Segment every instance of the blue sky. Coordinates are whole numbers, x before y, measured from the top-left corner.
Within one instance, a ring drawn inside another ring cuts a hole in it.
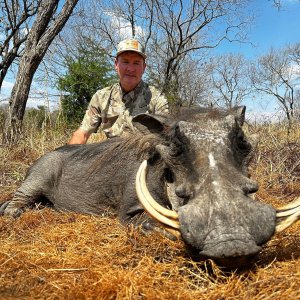
[[[215,50],[217,54],[230,53],[238,53],[242,54],[249,59],[254,59],[267,53],[272,48],[279,49],[291,44],[300,43],[300,0],[282,0],[282,8],[279,10],[273,6],[273,1],[263,0],[253,0],[249,8],[255,15],[254,23],[251,26],[248,38],[249,43],[233,43],[225,42]],[[275,99],[262,95],[256,95],[253,100],[246,101],[244,104],[246,104],[248,113],[257,116],[262,113],[269,116],[273,119],[276,119],[278,115],[278,105]]]
[[[249,8],[256,15],[253,23],[251,26],[248,38],[253,45],[249,43],[231,43],[227,42],[220,46],[217,50],[218,53],[231,52],[244,54],[246,57],[251,59],[264,54],[272,47],[279,48],[289,44],[300,42],[300,0],[282,0],[282,8],[279,10],[272,5],[273,1],[263,0],[253,0]]]

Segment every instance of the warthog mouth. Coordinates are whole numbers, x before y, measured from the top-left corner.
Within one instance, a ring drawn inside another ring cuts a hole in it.
[[[226,241],[213,245],[206,245],[204,249],[199,252],[199,257],[203,259],[208,259],[206,258],[212,259],[220,266],[228,268],[236,268],[244,265],[248,265],[252,260],[260,252],[262,248],[256,244],[253,240],[249,241],[235,240]]]
[[[177,212],[166,208],[159,204],[151,195],[147,187],[146,180],[147,164],[147,160],[144,160],[141,164],[136,175],[136,192],[139,200],[142,205],[147,213],[165,227],[165,229],[173,234],[178,237],[181,237],[180,228],[179,218]],[[283,207],[276,210],[276,224],[275,231],[276,233],[280,232],[284,230],[300,219],[300,197],[293,202]]]
[[[261,247],[256,245],[256,243],[252,240],[246,240],[244,241],[240,239],[233,239],[231,240],[221,241],[215,244],[206,244],[203,250],[198,253],[202,256],[206,256],[212,258],[228,258],[226,257],[235,258],[240,257],[251,256],[250,257],[258,253],[261,249]],[[251,251],[248,250],[250,249]]]

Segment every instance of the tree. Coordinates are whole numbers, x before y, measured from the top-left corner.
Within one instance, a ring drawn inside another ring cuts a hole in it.
[[[26,41],[29,31],[29,24],[32,17],[36,14],[39,1],[35,0],[1,0],[0,5],[0,59],[0,91],[3,82],[8,70],[11,66],[15,59],[21,56],[24,49],[21,45]]]
[[[251,66],[251,81],[255,89],[258,91],[274,97],[282,108],[289,122],[291,122],[294,116],[295,90],[294,64],[288,49],[275,50],[271,49],[269,53],[259,58],[257,62]]]
[[[58,89],[65,93],[62,99],[62,104],[63,112],[69,123],[75,123],[77,124],[81,121],[88,104],[93,94],[98,90],[108,85],[117,80],[115,73],[104,52],[100,49],[90,50],[92,49],[79,49],[77,57],[66,57],[67,73],[65,76],[58,78]]]
[[[23,55],[20,61],[20,63],[15,84],[13,88],[9,104],[9,114],[6,120],[3,138],[3,143],[10,143],[17,140],[20,132],[30,88],[33,77],[49,46],[55,37],[61,30],[67,21],[78,1],[79,0],[66,0],[62,6],[59,5],[61,1],[57,0],[41,0],[41,1],[38,7],[37,16],[31,28],[27,38]],[[61,6],[61,9],[58,13],[58,11]]]
[[[267,0],[273,2],[274,8],[275,6],[278,10],[281,9],[284,5],[284,3],[281,3],[284,1],[280,0]],[[300,0],[297,0],[299,1],[300,1]]]
[[[287,48],[290,54],[290,56],[292,60],[292,64],[294,64],[294,75],[296,79],[295,82],[295,88],[297,88],[295,95],[294,101],[295,103],[295,113],[298,120],[300,119],[300,88],[299,90],[300,82],[300,43],[295,43],[297,44],[291,45]]]
[[[211,71],[210,64],[204,60],[200,58],[194,58],[187,56],[183,62],[181,68],[179,75],[179,97],[176,99],[171,99],[171,102],[176,102],[179,107],[185,106],[186,107],[191,107],[199,105],[206,106],[211,105],[211,93],[212,89],[211,85],[210,74]]]
[[[298,65],[298,74],[300,77],[300,43],[297,43],[288,47],[288,51],[290,54],[291,58],[294,63]]]
[[[212,61],[212,69],[211,73],[213,90],[214,94],[214,102],[213,104],[230,109],[241,104],[244,99],[252,93],[250,80],[248,74],[248,69],[247,62],[243,56],[238,54],[226,54],[215,57]]]
[[[140,39],[146,47],[148,64],[147,73],[149,81],[164,90],[169,98],[177,105],[183,105],[180,97],[182,89],[180,79],[186,73],[184,62],[189,57],[198,57],[204,55],[204,51],[218,46],[223,40],[234,41],[244,40],[247,31],[245,28],[251,19],[250,15],[244,16],[241,11],[247,1],[241,0],[236,1],[226,0],[201,1],[195,0],[190,1],[174,0],[128,0],[124,1],[116,0],[99,2],[91,0],[91,5],[95,5],[93,9],[89,8],[86,17],[84,28],[101,39],[102,44],[105,44],[110,53],[116,48],[117,42],[126,37],[135,37]],[[100,9],[104,14],[99,14]]]
[[[190,1],[188,4],[181,0],[159,1],[155,1],[156,20],[157,24],[153,31],[158,31],[162,39],[154,38],[150,46],[150,52],[159,54],[157,55],[164,60],[154,59],[150,62],[157,68],[157,74],[165,74],[161,77],[164,91],[168,94],[173,94],[177,100],[175,104],[180,105],[181,102],[179,93],[180,87],[180,77],[181,67],[187,55],[198,55],[205,50],[217,47],[223,40],[234,41],[240,41],[244,39],[242,33],[247,31],[242,29],[247,22],[246,17],[240,14],[240,10],[244,1],[235,1],[234,5],[231,1]],[[234,14],[236,18],[231,18]]]
[[[297,90],[295,94],[295,116],[297,120],[300,120],[300,90]]]

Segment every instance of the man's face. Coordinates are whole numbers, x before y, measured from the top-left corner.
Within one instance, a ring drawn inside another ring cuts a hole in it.
[[[138,85],[141,80],[143,74],[146,67],[146,64],[144,58],[136,52],[131,52],[127,51],[120,54],[115,60],[115,68],[118,74],[120,81],[122,89],[126,92],[130,92]]]

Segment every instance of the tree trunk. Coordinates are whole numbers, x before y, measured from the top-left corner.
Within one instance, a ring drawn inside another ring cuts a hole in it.
[[[21,59],[15,84],[12,91],[9,103],[9,110],[7,118],[5,122],[4,130],[2,139],[3,143],[10,144],[15,143],[19,139],[27,101],[33,77],[48,48],[55,37],[61,30],[67,21],[78,1],[79,0],[66,0],[59,14],[56,17],[55,13],[58,7],[59,0],[42,0],[37,13],[37,17],[29,33],[25,46],[24,53]]]

